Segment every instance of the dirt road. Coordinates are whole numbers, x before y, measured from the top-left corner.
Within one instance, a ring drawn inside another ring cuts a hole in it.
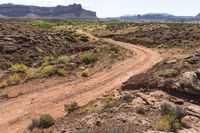
[[[115,41],[108,39],[103,39],[105,40],[125,48],[133,52],[133,57],[116,64],[110,69],[97,73],[86,80],[82,81],[76,81],[65,83],[63,83],[48,87],[44,87],[43,89],[19,96],[19,97],[11,99],[0,104],[0,132],[5,133],[10,133],[23,132],[23,131],[31,121],[32,118],[38,118],[42,114],[47,113],[52,115],[56,118],[64,115],[65,114],[64,109],[64,104],[71,103],[69,102],[75,101],[79,103],[80,105],[84,105],[100,96],[106,92],[117,88],[125,81],[130,77],[146,71],[161,60],[158,53],[144,47],[132,45],[132,44]],[[96,39],[91,34],[87,34],[91,38]],[[29,86],[24,86],[25,87],[31,87]]]

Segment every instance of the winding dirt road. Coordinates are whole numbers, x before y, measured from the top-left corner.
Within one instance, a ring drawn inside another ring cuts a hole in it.
[[[115,41],[108,39],[104,39],[104,40],[120,46],[132,51],[134,56],[119,63],[115,64],[111,69],[100,72],[95,74],[85,81],[76,81],[65,83],[63,83],[41,89],[41,90],[22,95],[16,98],[0,103],[0,132],[5,133],[10,133],[23,132],[23,131],[31,121],[32,118],[38,118],[42,114],[47,113],[52,115],[56,118],[64,115],[64,104],[74,101],[78,102],[80,105],[84,105],[100,96],[106,92],[112,90],[121,86],[122,82],[126,81],[130,77],[146,71],[161,60],[161,59],[158,53],[144,47],[132,45],[132,44]],[[90,38],[97,39],[93,35],[87,34]]]

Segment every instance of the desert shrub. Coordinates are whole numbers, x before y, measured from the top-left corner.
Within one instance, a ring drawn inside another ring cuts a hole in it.
[[[182,108],[178,106],[175,106],[175,107],[167,103],[165,103],[161,105],[161,114],[164,115],[168,115],[168,114],[173,116],[177,119],[179,119],[185,116],[186,114],[186,113],[185,109]]]
[[[31,131],[35,128],[38,127],[39,127],[39,120],[35,119],[33,119],[31,124],[29,125],[28,125],[27,129]]]
[[[24,72],[28,71],[28,67],[26,65],[22,64],[14,64],[13,66],[12,64],[10,70],[13,72]]]
[[[169,132],[171,130],[170,121],[170,116],[169,115],[165,115],[161,117],[156,123],[156,128],[158,131],[162,131]]]
[[[176,130],[181,128],[182,126],[181,119],[186,115],[186,111],[182,108],[178,106],[173,106],[169,104],[164,103],[166,104],[161,105],[161,114],[162,114],[160,119],[156,122],[156,129],[160,131],[165,131],[167,132],[172,131],[176,131]]]
[[[174,69],[164,69],[166,70],[162,70],[158,72],[158,75],[164,77],[174,77],[178,75],[179,73],[179,71]]]
[[[58,75],[62,76],[66,76],[68,72],[67,71],[66,69],[62,68],[63,69],[58,69],[57,71]]]
[[[90,64],[94,61],[93,57],[93,53],[89,52],[87,52],[83,53],[80,57],[81,61],[85,63],[86,65]]]
[[[96,112],[96,111],[100,109],[100,106],[97,104],[93,104],[88,106],[84,109],[85,112],[90,113]]]
[[[19,74],[15,73],[9,76],[9,81],[11,84],[15,84],[19,82],[20,82],[21,78],[21,76]]]
[[[67,64],[69,61],[69,57],[65,55],[61,56],[59,56],[57,62],[58,60],[58,64],[59,63]]]
[[[84,42],[88,42],[89,41],[88,38],[89,40],[88,36],[84,35],[81,35],[80,38],[80,40]]]
[[[55,122],[54,121],[53,117],[51,115],[47,114],[43,114],[40,116],[39,123],[39,127],[42,128],[48,128],[52,126],[52,124],[53,126]]]
[[[138,107],[136,111],[138,114],[145,115],[145,109],[142,107]]]
[[[50,76],[55,73],[55,67],[51,65],[49,65],[44,67],[40,70],[42,75],[43,76]]]
[[[112,108],[114,105],[114,101],[110,100],[106,100],[103,105],[103,108],[108,109],[108,108]]]
[[[0,84],[0,88],[4,88],[8,86],[8,81],[7,80],[3,80]]]
[[[42,66],[46,66],[50,64],[50,62],[54,61],[56,59],[52,56],[47,56],[43,58],[42,62]]]
[[[122,101],[123,100],[127,102],[131,102],[133,98],[132,97],[131,95],[125,95],[122,97]]]
[[[79,107],[77,102],[73,102],[69,104],[65,104],[64,107],[66,112],[70,113],[78,109]]]
[[[81,76],[85,78],[88,77],[89,77],[89,70],[87,69],[81,72]]]

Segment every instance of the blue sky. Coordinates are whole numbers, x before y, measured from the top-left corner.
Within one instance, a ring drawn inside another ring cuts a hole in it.
[[[160,13],[168,13],[176,15],[190,15],[194,16],[200,13],[200,0],[0,0],[0,4],[5,3],[10,3],[21,4],[32,5],[47,6],[66,5],[74,3],[81,3],[85,9],[93,10],[97,12],[98,17],[114,17],[123,15],[136,14],[155,13],[159,12]]]

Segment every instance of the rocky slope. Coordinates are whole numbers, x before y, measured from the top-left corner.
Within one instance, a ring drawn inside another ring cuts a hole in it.
[[[63,6],[59,5],[55,7],[45,7],[31,6],[21,5],[7,4],[4,4],[0,5],[0,17],[16,17],[35,18],[57,18],[72,19],[91,20],[97,20],[96,13],[97,12],[94,12],[83,9],[81,5],[79,4],[75,4],[67,6]]]

